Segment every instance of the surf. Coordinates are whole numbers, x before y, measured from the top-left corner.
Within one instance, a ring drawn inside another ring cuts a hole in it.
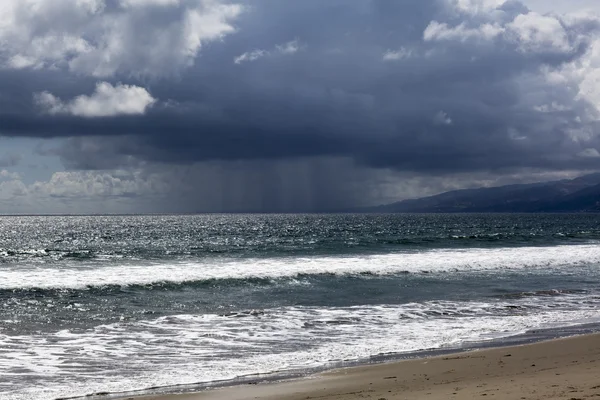
[[[600,246],[595,244],[541,247],[522,247],[475,249],[443,249],[370,255],[260,258],[207,258],[190,261],[151,262],[118,264],[112,263],[101,264],[53,265],[30,265],[4,266],[0,268],[0,289],[10,290],[21,289],[83,289],[96,287],[165,284],[181,284],[193,282],[206,282],[256,280],[273,280],[325,275],[344,276],[373,275],[377,276],[396,275],[409,273],[426,274],[473,272],[494,272],[545,269],[560,273],[568,272],[570,268],[600,265]]]

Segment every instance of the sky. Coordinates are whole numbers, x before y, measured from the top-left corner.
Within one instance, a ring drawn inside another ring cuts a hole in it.
[[[301,212],[340,210],[418,197],[454,189],[568,178],[600,170],[600,3],[593,0],[405,0],[1,0],[0,5],[0,214],[21,213]]]

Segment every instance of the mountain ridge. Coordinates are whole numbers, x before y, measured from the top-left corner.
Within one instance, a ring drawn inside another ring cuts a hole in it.
[[[416,213],[454,213],[489,212],[600,212],[600,173],[594,173],[571,179],[566,179],[553,181],[524,184],[515,184],[493,187],[489,187],[454,190],[431,196],[414,199],[409,199],[364,209],[365,212]]]

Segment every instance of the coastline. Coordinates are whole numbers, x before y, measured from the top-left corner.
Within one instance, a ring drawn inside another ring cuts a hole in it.
[[[343,399],[356,397],[339,397],[339,393],[325,397],[317,393],[307,394],[303,392],[313,390],[313,382],[331,382],[333,377],[345,376],[350,377],[344,386],[351,386],[366,379],[371,379],[369,393],[378,386],[376,380],[372,381],[372,375],[381,370],[384,376],[407,376],[402,373],[390,374],[395,370],[411,370],[417,365],[423,364],[419,368],[431,368],[433,362],[468,359],[474,359],[473,354],[495,356],[510,352],[512,361],[519,359],[516,355],[522,352],[527,353],[529,359],[549,359],[557,358],[557,362],[566,357],[573,359],[566,366],[578,364],[588,359],[586,354],[598,356],[591,361],[600,361],[600,322],[591,322],[587,324],[533,330],[525,333],[481,342],[464,343],[458,347],[423,350],[410,353],[404,353],[380,355],[361,360],[353,360],[302,371],[285,371],[271,374],[243,376],[231,380],[192,384],[156,387],[128,392],[96,393],[81,397],[63,398],[59,400],[79,400],[83,399],[104,400],[214,400],[255,398],[260,399],[296,399],[292,394],[302,392],[305,399],[310,397]],[[382,396],[386,400],[412,397],[391,397],[387,394]],[[517,373],[530,373],[535,370],[525,369]],[[479,365],[479,369],[488,369],[491,365]],[[399,384],[395,378],[394,383],[407,387],[406,382]],[[360,379],[356,375],[364,375],[364,379]],[[600,363],[593,367],[600,369]],[[450,369],[461,371],[454,366]],[[544,364],[538,361],[538,365]]]
[[[460,352],[445,355],[350,367],[325,372],[299,379],[280,382],[255,383],[203,390],[195,393],[158,395],[135,397],[136,400],[216,400],[269,399],[296,400],[313,398],[345,400],[359,398],[371,398],[381,400],[424,398],[431,399],[472,399],[490,396],[503,399],[577,399],[600,397],[600,376],[597,372],[600,368],[600,332],[531,343]]]

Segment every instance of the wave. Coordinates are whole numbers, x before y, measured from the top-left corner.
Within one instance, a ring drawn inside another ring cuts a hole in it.
[[[341,256],[292,257],[255,259],[231,259],[218,258],[204,259],[193,262],[126,264],[117,265],[81,264],[76,266],[54,265],[6,266],[0,267],[0,289],[84,289],[92,287],[123,286],[199,282],[215,282],[223,280],[273,280],[325,275],[346,276],[352,275],[365,277],[393,275],[409,273],[448,273],[545,269],[557,273],[568,272],[570,267],[594,265],[600,264],[600,245],[588,245],[567,246],[475,249],[434,250],[419,252],[339,257]]]
[[[150,387],[215,382],[243,376],[280,371],[302,371],[350,360],[364,360],[376,355],[406,353],[427,349],[458,348],[463,344],[512,336],[533,329],[578,325],[599,318],[598,300],[592,301],[587,296],[570,296],[558,303],[549,298],[541,302],[529,302],[525,299],[497,302],[463,302],[436,301],[398,305],[381,305],[346,307],[284,307],[227,315],[206,314],[202,315],[184,314],[164,316],[147,320],[100,325],[88,330],[63,330],[56,332],[36,332],[30,335],[12,336],[0,334],[0,371],[18,371],[0,382],[0,393],[15,393],[15,399],[50,398],[87,395],[101,391],[118,392],[146,389]]]
[[[505,293],[494,297],[509,299],[516,299],[532,297],[541,297],[558,296],[572,294],[580,294],[587,293],[587,290],[577,289],[551,289],[549,290],[542,290],[526,292]]]
[[[281,257],[324,255],[359,255],[368,252],[405,251],[413,250],[471,248],[486,248],[500,244],[504,247],[578,245],[589,244],[600,240],[600,231],[589,230],[583,231],[548,232],[543,230],[520,232],[507,231],[489,232],[443,232],[413,235],[406,236],[406,232],[387,235],[385,231],[379,231],[375,234],[353,235],[327,235],[319,238],[301,236],[297,237],[277,236],[267,240],[250,235],[239,237],[232,241],[230,237],[225,236],[196,242],[187,237],[181,238],[172,237],[155,247],[147,241],[135,241],[136,237],[119,238],[103,235],[91,240],[87,237],[69,240],[58,238],[49,243],[32,240],[25,243],[6,243],[7,247],[0,247],[0,264],[29,263],[81,262],[115,260],[163,260],[179,258],[222,256],[239,257],[268,254]]]

